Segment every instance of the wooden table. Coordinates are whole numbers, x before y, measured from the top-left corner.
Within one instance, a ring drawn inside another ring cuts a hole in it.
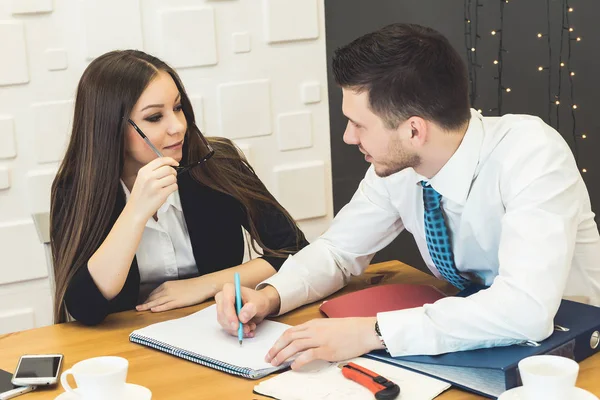
[[[153,399],[195,399],[267,399],[251,392],[257,382],[233,376],[205,367],[129,342],[128,335],[134,330],[150,324],[188,315],[213,303],[208,302],[197,306],[155,314],[148,312],[141,313],[129,311],[111,315],[99,326],[87,327],[75,322],[34,329],[0,336],[0,368],[14,373],[20,354],[64,353],[63,371],[75,363],[86,358],[105,355],[117,355],[129,359],[128,381],[148,387],[153,393]],[[382,283],[401,283],[432,284],[447,293],[453,292],[453,288],[448,284],[398,261],[392,261],[371,265],[363,276],[353,279],[345,289],[333,295],[334,296]],[[597,376],[600,371],[600,353],[580,363],[580,373],[576,385],[600,396],[600,381]],[[294,325],[322,316],[318,310],[319,302],[302,307],[276,320]],[[39,389],[18,398],[24,400],[53,399],[63,391],[59,384],[54,388]],[[444,400],[482,399],[474,394],[452,388],[437,398]]]

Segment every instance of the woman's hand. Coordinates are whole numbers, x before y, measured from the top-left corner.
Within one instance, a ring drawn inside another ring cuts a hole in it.
[[[192,305],[200,303],[214,296],[216,290],[210,285],[203,282],[202,277],[179,280],[169,281],[162,284],[152,292],[144,303],[136,307],[137,311],[151,310],[153,312],[160,312]]]
[[[177,171],[172,167],[180,165],[177,161],[169,157],[161,157],[153,160],[139,170],[128,201],[133,207],[134,212],[145,222],[152,217],[166,200],[169,195],[178,189],[177,182]]]

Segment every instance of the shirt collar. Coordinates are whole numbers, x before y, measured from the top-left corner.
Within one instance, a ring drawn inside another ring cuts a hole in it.
[[[456,203],[463,205],[465,204],[469,193],[472,182],[476,175],[476,171],[479,161],[481,148],[483,141],[484,132],[481,114],[471,108],[471,117],[468,128],[458,148],[452,156],[435,176],[429,180],[421,175],[415,173],[418,184],[421,181],[426,181],[440,194]]]
[[[179,191],[177,190],[167,197],[165,203],[158,209],[165,212],[168,206],[172,206],[179,211],[182,212],[181,199],[180,201]],[[125,193],[126,202],[128,201],[131,194],[130,192],[122,180],[120,180],[121,185]]]

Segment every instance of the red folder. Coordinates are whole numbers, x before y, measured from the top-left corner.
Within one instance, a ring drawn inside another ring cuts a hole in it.
[[[378,312],[384,312],[419,307],[425,304],[432,303],[446,296],[445,294],[433,286],[427,285],[403,284],[389,284],[369,288],[347,294],[324,302],[320,307],[320,311],[330,318],[355,317],[372,317],[376,316]]]

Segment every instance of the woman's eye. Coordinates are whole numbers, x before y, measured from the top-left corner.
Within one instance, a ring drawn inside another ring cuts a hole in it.
[[[178,112],[182,110],[182,104],[178,104],[174,109],[175,112]]]
[[[162,114],[154,114],[156,115],[152,115],[146,118],[147,121],[152,122],[158,122],[162,118]]]

